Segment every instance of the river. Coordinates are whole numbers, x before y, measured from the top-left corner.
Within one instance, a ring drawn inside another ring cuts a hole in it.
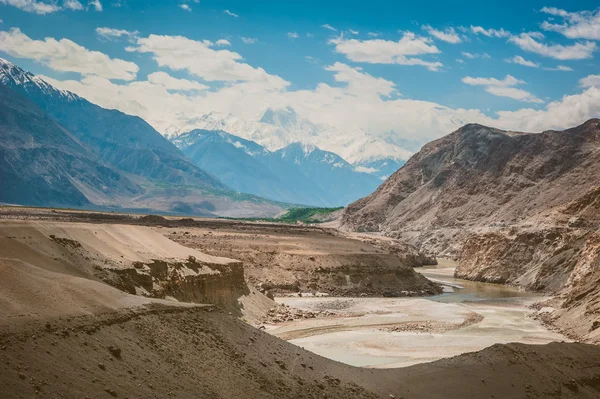
[[[534,312],[529,306],[545,298],[507,286],[460,280],[453,277],[455,265],[451,261],[441,260],[438,266],[415,269],[432,280],[445,283],[443,294],[430,297],[406,298],[317,298],[293,297],[277,298],[278,302],[304,310],[328,310],[335,312],[335,316],[313,319],[307,319],[267,326],[267,331],[322,356],[355,366],[383,368],[402,367],[479,350],[497,343],[519,342],[537,344],[567,340],[564,336],[548,330],[530,315]]]

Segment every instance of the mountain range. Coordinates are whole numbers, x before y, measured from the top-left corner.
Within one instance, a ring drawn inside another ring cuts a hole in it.
[[[0,201],[6,203],[83,207],[126,210],[146,210],[203,215],[258,216],[274,215],[282,211],[284,205],[255,196],[243,194],[230,189],[215,176],[199,168],[166,139],[141,118],[127,115],[119,111],[104,109],[72,93],[58,89],[7,61],[0,59],[0,81],[2,105],[0,126],[2,159],[1,166],[3,188]]]
[[[293,109],[267,110],[257,123],[244,123],[231,117],[217,120],[215,114],[205,115],[193,123],[208,127],[175,135],[169,140],[140,118],[100,107],[70,92],[57,89],[43,80],[0,58],[0,86],[2,90],[2,180],[12,188],[4,191],[0,198],[2,203],[61,206],[190,214],[213,216],[271,216],[294,204],[327,207],[343,206],[373,191],[385,177],[397,169],[409,153],[393,145],[386,145],[374,138],[346,142],[343,135],[336,138],[347,151],[346,158],[353,160],[353,164],[337,154],[320,148],[307,139],[313,137],[331,145],[323,133],[325,128],[298,117]],[[262,141],[257,142],[234,135],[219,128],[220,126]],[[298,140],[290,141],[298,133]]]
[[[293,108],[287,107],[278,109],[269,108],[254,120],[247,120],[231,115],[225,115],[213,112],[183,121],[176,127],[170,125],[162,126],[160,122],[154,121],[150,122],[169,138],[173,138],[183,133],[198,129],[213,131],[223,131],[241,138],[253,141],[273,152],[297,142],[318,147],[319,149],[337,154],[360,171],[374,175],[382,181],[398,169],[413,153],[401,147],[395,135],[379,136],[371,135],[357,128],[353,131],[340,131],[333,127],[321,124],[315,124],[306,119],[299,117]]]
[[[335,153],[322,150],[312,144],[295,142],[275,151],[271,151],[255,142],[232,135],[223,131],[198,129],[176,136],[171,140],[184,154],[201,168],[220,178],[222,182],[236,190],[280,201],[328,207],[342,206],[372,192],[381,182],[376,175],[359,171]]]

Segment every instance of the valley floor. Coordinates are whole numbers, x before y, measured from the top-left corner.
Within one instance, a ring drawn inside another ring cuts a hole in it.
[[[4,213],[0,222],[0,398],[268,398],[448,398],[597,398],[600,394],[600,347],[576,343],[518,344],[494,345],[480,351],[397,369],[362,368],[336,362],[257,329],[231,308],[210,305],[210,300],[240,300],[244,312],[266,310],[271,302],[256,290],[240,288],[239,261],[212,257],[167,239],[168,234],[158,234],[162,220],[150,216],[134,224],[130,218],[111,214],[97,216],[34,210],[16,215]],[[471,313],[483,313],[489,320],[506,321],[506,314],[494,315],[485,301],[469,306],[419,298],[376,299],[367,297],[314,299],[310,306],[360,314],[368,327],[399,329],[394,334],[409,334],[413,339],[468,329],[485,323]],[[133,268],[154,281],[155,288],[142,294],[164,294],[164,299],[141,297],[115,288],[102,271],[122,271],[111,278],[133,274]],[[539,330],[529,342],[541,343],[554,339]],[[286,298],[296,306],[306,306],[310,298]],[[221,221],[206,221],[204,227],[218,231]],[[319,337],[305,332],[289,337],[300,340]],[[371,343],[369,350],[378,357],[385,348]],[[467,352],[487,346],[465,341]],[[438,323],[428,323],[427,312],[437,315]],[[256,226],[240,224],[239,228],[252,230]],[[192,298],[196,303],[187,303],[176,298]],[[382,313],[381,305],[394,307]],[[179,282],[165,276],[172,272]],[[458,352],[453,349],[444,354],[450,356]],[[419,284],[422,277],[409,277]]]
[[[291,297],[277,298],[278,302],[307,311],[329,311],[334,314],[328,317],[287,322],[268,325],[266,330],[274,335],[321,355],[344,363],[362,367],[393,368],[428,362],[484,349],[493,345],[514,342],[537,344],[569,340],[561,334],[547,330],[540,321],[533,317],[538,313],[529,306],[545,298],[524,292],[512,287],[452,279],[453,267],[447,267],[443,261],[441,266],[421,268],[421,272],[439,281],[447,282],[455,287],[446,286],[443,294],[431,297],[415,298],[321,298]]]

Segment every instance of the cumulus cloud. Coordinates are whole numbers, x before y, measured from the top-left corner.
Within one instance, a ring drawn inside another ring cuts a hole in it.
[[[541,12],[557,17],[562,18],[563,23],[558,24],[553,21],[545,20],[540,27],[545,30],[558,32],[571,39],[579,39],[600,40],[600,9],[593,11],[569,12],[553,7],[543,7]]]
[[[224,39],[220,39],[216,41],[215,44],[219,46],[230,46],[231,44],[228,40]]]
[[[335,72],[334,79],[337,82],[342,82],[346,84],[346,93],[358,96],[366,96],[368,95],[388,97],[397,93],[394,82],[382,78],[374,77],[367,73],[363,72],[361,68],[354,68],[340,62],[336,62],[335,64],[325,67],[325,70]]]
[[[456,33],[455,29],[451,27],[446,29],[443,31],[435,29],[429,25],[424,25],[421,27],[431,35],[439,40],[450,43],[455,44],[461,43],[462,41],[461,37]]]
[[[114,40],[122,37],[126,37],[130,40],[134,39],[138,36],[139,32],[137,31],[131,31],[120,29],[116,29],[105,27],[96,27],[96,33],[102,38],[106,40]]]
[[[91,0],[88,4],[88,6],[92,8],[96,11],[99,12],[103,11],[103,7],[100,1],[98,0]]]
[[[424,66],[430,70],[435,71],[444,65],[438,61],[427,61],[410,56],[441,53],[435,45],[431,44],[431,39],[417,36],[411,32],[405,32],[402,37],[398,42],[379,39],[360,40],[354,39],[347,39],[340,37],[330,40],[329,43],[335,46],[335,51],[346,56],[350,61],[367,63],[382,64],[419,65]]]
[[[288,32],[287,34],[288,38],[295,39],[297,39],[299,36],[297,32]]]
[[[191,7],[187,4],[180,4],[179,7],[184,10],[190,12],[192,11]]]
[[[486,92],[498,96],[511,98],[519,101],[537,103],[543,103],[543,101],[530,93],[524,90],[512,87],[518,85],[526,83],[508,74],[504,79],[500,80],[493,78],[474,78],[468,76],[462,79],[462,82],[469,85],[481,86],[485,86]]]
[[[281,89],[286,87],[289,83],[280,77],[266,73],[263,68],[255,68],[246,63],[242,62],[242,56],[238,53],[222,49],[214,49],[220,44],[206,40],[197,41],[181,36],[151,35],[145,38],[137,38],[136,46],[128,47],[127,51],[151,54],[160,67],[167,67],[176,71],[185,70],[207,81],[226,81],[230,82],[239,81],[249,82],[274,89]]]
[[[229,10],[224,10],[224,13],[235,18],[238,18],[239,15],[234,13]]]
[[[19,0],[0,0],[0,4],[4,4],[18,8],[24,11],[44,15],[66,9],[67,10],[79,11],[84,9],[83,5],[77,0],[64,0],[61,5],[56,1]]]
[[[65,0],[63,4],[63,7],[66,9],[74,10],[76,11],[83,10],[84,7],[83,6],[79,1],[75,0]]]
[[[529,67],[538,68],[539,68],[540,65],[532,61],[527,60],[525,59],[521,56],[514,56],[514,57],[506,59],[505,58],[505,62],[517,64]]]
[[[525,108],[515,111],[500,111],[493,117],[487,116],[477,109],[454,109],[433,102],[393,97],[396,89],[393,83],[367,74],[359,69],[340,63],[325,67],[340,86],[333,86],[323,83],[318,84],[315,89],[273,91],[261,89],[253,90],[244,83],[235,83],[216,90],[187,92],[168,90],[162,85],[146,81],[119,84],[94,76],[85,77],[80,81],[60,81],[47,78],[48,82],[62,89],[70,90],[104,107],[117,109],[144,118],[160,131],[182,124],[202,114],[214,111],[246,119],[254,119],[263,112],[266,107],[292,107],[303,117],[308,118],[315,123],[330,125],[342,130],[363,129],[371,134],[382,134],[392,131],[400,138],[414,140],[423,143],[447,134],[466,123],[475,122],[504,129],[520,131],[538,131],[571,127],[600,114],[600,88],[591,87],[580,93],[549,103],[542,109]],[[477,78],[476,82],[491,84],[497,88],[510,87],[520,81],[512,76],[503,79]]]
[[[580,78],[579,84],[580,86],[585,88],[589,88],[593,87],[600,88],[600,75],[590,75],[581,79]]]
[[[558,44],[550,45],[537,41],[531,33],[523,33],[517,36],[512,36],[508,39],[523,50],[535,53],[543,56],[561,60],[575,60],[592,58],[594,52],[597,48],[595,43],[590,41],[568,45],[560,45]]]
[[[109,79],[134,80],[139,69],[135,63],[118,59],[114,59],[101,52],[89,50],[68,39],[62,39],[58,40],[48,37],[43,40],[34,40],[23,33],[17,28],[13,28],[8,31],[0,31],[0,50],[17,58],[25,58],[34,60],[57,71],[76,72],[85,75],[95,75]]]
[[[187,91],[196,90],[200,91],[209,89],[209,86],[199,83],[199,82],[182,79],[175,78],[164,72],[155,72],[148,75],[147,80],[152,84],[161,86],[169,90]]]

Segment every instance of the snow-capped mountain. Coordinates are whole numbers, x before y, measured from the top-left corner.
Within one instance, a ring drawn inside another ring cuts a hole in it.
[[[276,200],[314,206],[342,206],[371,193],[381,182],[375,175],[359,171],[337,154],[322,150],[313,144],[296,142],[272,152],[255,142],[232,135],[222,131],[213,131],[196,129],[171,139],[174,144],[199,167],[213,174],[226,184],[236,190],[262,196]]]
[[[392,132],[386,137],[372,135],[358,128],[352,131],[340,131],[333,127],[320,124],[315,124],[308,120],[299,116],[293,108],[287,107],[280,109],[274,109],[270,108],[253,120],[245,120],[232,115],[225,115],[213,112],[183,122],[179,128],[165,127],[161,129],[170,137],[176,136],[182,132],[196,129],[225,131],[233,135],[254,141],[272,151],[280,149],[295,142],[310,143],[322,149],[339,155],[346,161],[363,171],[374,174],[380,179],[388,176],[391,171],[378,169],[377,165],[383,164],[401,166],[413,153],[399,146],[392,138]]]
[[[4,59],[0,58],[0,84],[12,88],[18,88],[26,92],[31,95],[42,95],[61,99],[65,101],[73,102],[83,100],[79,96],[69,91],[57,89],[40,78],[24,70]]]

